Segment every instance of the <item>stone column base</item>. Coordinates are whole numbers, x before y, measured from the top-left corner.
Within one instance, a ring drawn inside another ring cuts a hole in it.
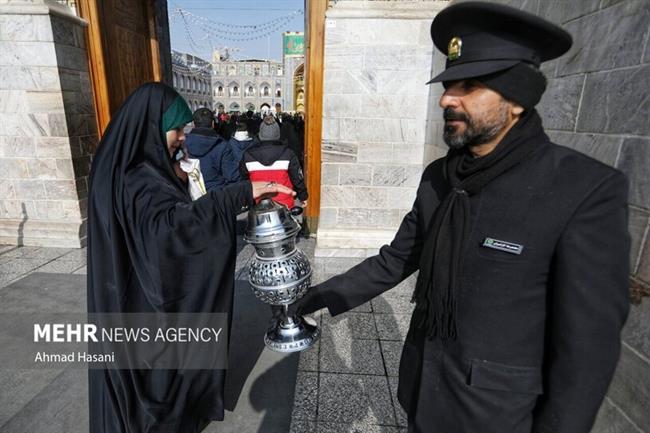
[[[52,247],[71,248],[79,248],[84,247],[86,243],[85,230],[85,222],[79,221],[63,221],[59,222],[43,220],[34,220],[30,219],[26,220],[16,219],[0,219],[0,244]]]
[[[370,229],[358,228],[335,229],[319,228],[317,234],[317,241],[315,255],[317,257],[367,257],[377,254],[380,247],[391,242],[395,235],[395,229]]]

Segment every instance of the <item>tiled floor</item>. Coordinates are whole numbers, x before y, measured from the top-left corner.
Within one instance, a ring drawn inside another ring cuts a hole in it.
[[[314,315],[322,327],[322,337],[319,345],[301,354],[295,394],[291,433],[406,433],[406,418],[396,399],[397,377],[399,360],[412,309],[410,298],[416,277],[411,277],[400,285],[372,301],[334,318],[324,310]],[[320,282],[355,265],[363,259],[332,257],[316,257],[313,262],[315,282]]]
[[[409,301],[415,281],[413,276],[397,287],[370,302],[334,318],[324,310],[314,316],[322,328],[321,341],[314,347],[300,354],[291,423],[291,433],[405,433],[406,427],[405,417],[396,400],[397,372],[402,345],[407,329],[412,306]],[[0,288],[33,272],[66,273],[86,273],[86,249],[71,249],[0,246]],[[314,257],[315,240],[301,240],[299,246],[312,260],[314,284],[349,269],[363,258]],[[247,246],[239,252],[236,270],[238,279],[244,278],[247,265],[253,253],[252,247]]]
[[[85,273],[86,259],[86,249],[49,248],[39,247],[19,247],[2,245],[0,248],[0,287],[3,287],[33,272],[64,273]]]

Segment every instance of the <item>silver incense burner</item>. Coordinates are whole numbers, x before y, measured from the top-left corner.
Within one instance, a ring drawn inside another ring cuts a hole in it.
[[[301,227],[286,206],[277,203],[269,199],[264,199],[249,210],[247,227],[244,239],[255,247],[256,251],[249,268],[249,282],[257,298],[270,305],[283,307],[278,319],[267,332],[264,339],[266,345],[269,349],[280,352],[294,352],[304,350],[312,346],[320,336],[320,330],[312,319],[288,314],[288,306],[303,296],[311,285],[311,267],[307,256],[295,246],[297,236]],[[295,208],[299,214],[303,209]]]

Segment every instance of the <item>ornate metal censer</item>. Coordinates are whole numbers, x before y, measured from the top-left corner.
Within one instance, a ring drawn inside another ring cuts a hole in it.
[[[311,285],[311,267],[307,256],[300,250],[296,248],[296,237],[301,227],[286,207],[267,198],[249,210],[245,240],[254,246],[256,251],[249,269],[249,281],[254,293],[258,299],[272,306],[282,306],[282,311],[278,319],[267,332],[264,339],[266,345],[269,349],[280,352],[294,352],[304,350],[312,346],[320,336],[320,330],[312,319],[288,314],[288,306],[303,296]]]

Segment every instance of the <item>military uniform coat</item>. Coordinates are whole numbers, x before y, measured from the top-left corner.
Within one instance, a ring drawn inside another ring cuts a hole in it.
[[[499,176],[471,198],[471,234],[465,245],[457,307],[458,337],[454,340],[429,339],[411,323],[401,357],[398,397],[408,416],[410,433],[588,433],[610,382],[620,353],[620,331],[628,313],[628,283],[627,182],[621,172],[572,150],[550,143],[544,134],[540,147],[529,159]],[[441,158],[425,168],[412,210],[406,215],[392,243],[381,248],[379,254],[317,287],[333,316],[361,304],[391,288],[417,270],[423,243],[437,207],[448,191]],[[520,255],[484,246],[486,237],[523,246]]]

